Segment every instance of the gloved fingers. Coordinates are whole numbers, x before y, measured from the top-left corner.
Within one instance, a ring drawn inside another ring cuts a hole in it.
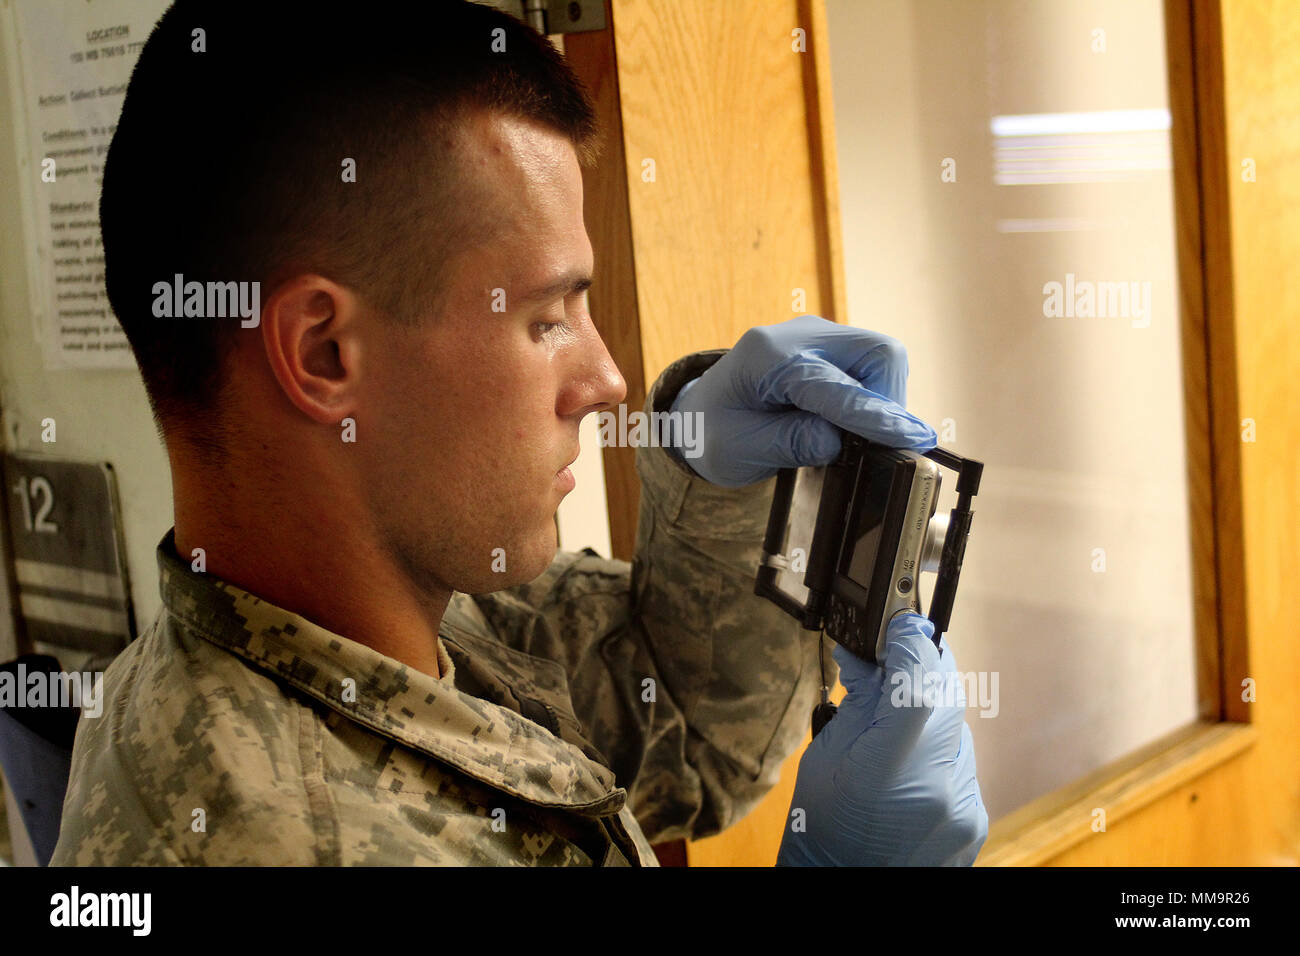
[[[934,709],[933,701],[916,690],[924,687],[925,674],[932,671],[938,663],[938,653],[932,642],[933,624],[917,614],[900,614],[891,621],[887,633],[887,657],[885,667],[885,684],[870,724],[850,748],[849,759],[882,779],[892,775],[913,752]]]
[[[953,777],[955,786],[962,791],[968,790],[971,782],[976,780],[976,767],[972,732],[963,719],[960,732],[957,736],[958,746],[953,763]]]
[[[730,410],[716,429],[708,427],[718,419],[710,418],[703,429],[699,454],[688,461],[696,472],[714,484],[735,488],[768,478],[782,468],[828,465],[839,456],[841,445],[840,432],[828,422],[811,413],[795,410],[783,412]]]
[[[840,681],[850,695],[865,691],[869,692],[878,690],[884,679],[884,670],[880,665],[867,662],[837,643],[832,648],[832,656],[840,670]]]
[[[979,793],[973,736],[968,724],[963,719],[958,733],[954,735],[956,749],[952,759],[950,771],[952,790],[955,795],[954,811],[963,811],[968,804],[982,804],[982,799]]]
[[[951,767],[962,747],[962,732],[970,733],[964,721],[968,704],[964,676],[954,668],[950,654],[944,654],[939,667],[925,673],[920,694],[933,708],[925,732],[931,739],[929,746],[936,757]]]
[[[757,362],[765,368],[776,364],[782,357],[802,353],[816,354],[853,377],[857,382],[900,405],[905,405],[908,364],[906,349],[899,340],[879,332],[836,323],[814,315],[808,314],[774,325],[758,327],[747,333],[742,353],[754,352]]]
[[[967,727],[965,733],[956,737],[960,747],[955,761],[949,760],[931,767],[928,777],[930,785],[922,804],[929,812],[917,814],[917,820],[933,820],[934,824],[923,836],[916,839],[908,856],[909,865],[969,866],[974,860],[988,835],[988,817],[974,772],[972,744]]]
[[[952,773],[952,784],[954,796],[951,813],[950,836],[952,845],[957,848],[951,855],[950,865],[969,865],[974,862],[988,835],[989,820],[976,774],[973,740],[969,727],[963,723],[962,728],[960,751]]]
[[[967,854],[962,855],[959,865],[971,865],[988,837],[990,821],[977,778],[972,774],[965,799],[959,803],[957,808],[963,826],[968,827],[967,835],[973,837]]]
[[[842,442],[839,431],[830,423],[813,413],[795,410],[781,413],[762,412],[750,413],[761,417],[758,425],[749,432],[746,442],[749,447],[763,449],[764,464],[777,468],[786,468],[828,465],[839,456]]]
[[[924,673],[941,673],[955,668],[950,651],[942,660],[934,649],[932,640],[934,625],[925,617],[909,612],[902,612],[895,615],[888,624],[886,635],[886,658],[893,654],[892,647],[901,637],[914,633],[927,633],[930,638],[930,650],[925,651],[923,669]],[[851,695],[858,685],[874,690],[889,676],[887,667],[883,662],[869,663],[837,643],[832,646],[831,654],[840,671],[840,681]],[[908,657],[911,652],[904,648],[898,653]],[[895,671],[903,666],[901,658],[896,662]],[[946,647],[946,634],[941,640],[941,645]],[[912,678],[909,667],[908,679]]]
[[[951,813],[922,840],[918,842],[908,856],[908,865],[929,866],[971,866],[985,843],[988,833],[988,814],[977,789],[968,798],[956,802]]]
[[[948,781],[955,793],[967,786],[974,774],[973,755],[973,743],[968,726],[965,722],[963,710],[943,705],[935,707],[923,732],[923,742],[918,746],[926,752],[925,761],[930,774]]]
[[[906,384],[909,372],[906,349],[900,341],[884,334],[854,327],[837,325],[835,334],[823,348],[826,359],[844,370],[865,387],[902,406],[906,405]]]
[[[933,690],[937,707],[955,711],[963,716],[968,703],[964,675],[956,668],[954,655],[946,645],[946,641],[940,640],[944,653],[937,657],[937,665],[927,673],[926,678],[929,688]]]
[[[967,841],[966,847],[954,860],[954,865],[971,866],[987,839],[989,832],[989,818],[977,780],[972,780],[972,785],[965,800],[958,803],[954,825],[958,830],[959,838]]]
[[[927,670],[938,670],[941,664],[938,651],[933,642],[934,623],[924,616],[911,611],[904,611],[895,614],[888,623],[886,634],[886,671],[909,665],[917,657]],[[895,643],[900,645],[896,663],[894,647]],[[925,642],[916,641],[920,637],[925,637]]]
[[[989,822],[986,810],[981,802],[973,815],[974,819],[967,823],[963,823],[964,832],[975,833],[976,837],[965,847],[951,858],[948,864],[955,867],[968,867],[972,866],[987,839]]]
[[[865,386],[852,376],[819,355],[806,353],[780,363],[765,376],[760,392],[763,401],[777,405],[792,405],[820,416],[833,424],[873,441],[890,447],[928,450],[937,444],[937,435],[930,426],[909,413],[899,404]]]

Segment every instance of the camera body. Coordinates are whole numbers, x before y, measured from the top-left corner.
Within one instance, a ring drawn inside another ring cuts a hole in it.
[[[924,454],[880,445],[843,431],[841,453],[835,462],[823,468],[786,469],[779,473],[754,592],[771,600],[809,629],[824,630],[828,636],[867,662],[883,662],[888,624],[901,611],[921,613],[920,574],[924,571],[939,574],[930,606],[936,646],[948,625],[971,523],[970,499],[977,493],[983,464],[937,447]],[[947,514],[936,514],[942,478],[941,465],[958,471],[958,506]]]

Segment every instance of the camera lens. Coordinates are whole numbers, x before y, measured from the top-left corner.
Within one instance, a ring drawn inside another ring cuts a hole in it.
[[[922,549],[921,557],[920,570],[926,572],[937,573],[939,569],[944,545],[949,525],[949,513],[937,513],[931,516],[927,529],[925,543]]]

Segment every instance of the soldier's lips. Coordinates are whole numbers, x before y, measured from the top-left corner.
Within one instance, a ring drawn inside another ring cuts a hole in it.
[[[574,489],[576,485],[576,480],[569,467],[576,461],[580,453],[579,449],[576,448],[568,463],[556,473],[554,484],[560,490],[562,494],[566,494]]]

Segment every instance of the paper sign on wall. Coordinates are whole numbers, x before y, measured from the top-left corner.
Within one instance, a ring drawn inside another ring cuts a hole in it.
[[[33,309],[47,367],[135,367],[129,345],[108,304],[104,284],[98,205],[104,158],[117,123],[132,68],[149,33],[170,2],[160,0],[9,0],[7,12],[16,42],[17,68],[11,70],[19,159],[19,184],[25,213]]]

